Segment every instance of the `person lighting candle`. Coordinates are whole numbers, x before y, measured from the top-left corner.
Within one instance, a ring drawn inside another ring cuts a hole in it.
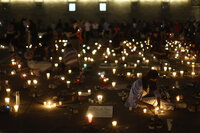
[[[130,91],[129,95],[125,103],[125,107],[128,107],[130,111],[133,108],[137,108],[138,106],[139,105],[146,106],[150,109],[153,110],[154,108],[154,106],[150,104],[147,103],[148,101],[143,100],[144,95],[145,96],[153,93],[157,99],[158,107],[160,107],[160,94],[157,88],[156,83],[158,79],[158,72],[155,70],[150,70],[146,75],[141,78],[137,80],[133,83],[131,88]]]

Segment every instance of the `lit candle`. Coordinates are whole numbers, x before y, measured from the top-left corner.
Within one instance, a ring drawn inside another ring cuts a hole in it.
[[[170,67],[168,67],[168,69],[170,72],[172,68]]]
[[[124,68],[128,67],[127,66],[127,64],[124,64]]]
[[[130,77],[131,76],[131,72],[127,72],[127,77]]]
[[[6,92],[9,94],[11,90],[10,88],[6,88]]]
[[[10,102],[10,98],[8,97],[5,98],[5,103],[8,105]]]
[[[176,96],[176,101],[179,102],[180,100],[180,96],[178,96],[180,95]]]
[[[33,82],[34,85],[37,85],[38,81],[34,79]]]
[[[79,90],[78,95],[81,96],[82,94],[81,90],[80,92]]]
[[[63,77],[62,75],[61,80],[64,81],[65,79],[64,75]]]
[[[103,96],[102,95],[98,95],[97,98],[100,105],[102,102]]]
[[[61,62],[62,61],[62,57],[59,57],[59,61]]]
[[[46,73],[47,79],[50,79],[50,73]]]
[[[19,108],[19,105],[14,105],[14,108],[15,112],[18,112]]]
[[[134,65],[135,69],[137,66],[136,62]]]
[[[114,75],[116,73],[116,69],[114,69],[116,68],[112,69]]]
[[[21,67],[21,64],[18,64],[18,69],[22,68]]]
[[[181,77],[182,77],[184,73],[184,71],[182,70],[180,71]]]
[[[116,86],[116,82],[112,82],[112,87],[114,88]]]
[[[67,88],[70,88],[70,85],[71,81],[66,81],[67,85]]]
[[[62,101],[59,101],[59,105],[61,106],[62,105]]]
[[[118,64],[118,60],[115,60],[115,64]]]
[[[72,72],[71,68],[70,70],[69,68],[68,73],[71,74]]]
[[[117,126],[117,121],[112,121],[112,126],[115,127]]]
[[[54,65],[56,69],[58,67],[58,63],[56,63]]]
[[[11,75],[15,75],[16,73],[14,69],[12,72],[11,70]]]
[[[195,76],[195,72],[194,71],[190,73],[192,74],[190,75]]]
[[[125,61],[125,56],[123,56],[122,59],[122,61]]]
[[[137,60],[138,65],[140,62],[140,60]]]
[[[91,123],[92,123],[93,116],[90,112],[87,116],[88,118],[88,122]]]
[[[31,80],[27,80],[27,84],[30,85],[31,85]]]
[[[178,73],[174,72],[172,73],[173,77],[176,77],[177,74]]]
[[[88,94],[91,94],[91,90],[89,88],[88,90]]]
[[[167,71],[167,66],[164,66],[164,71]]]
[[[145,107],[143,110],[144,113],[147,113],[147,109]]]

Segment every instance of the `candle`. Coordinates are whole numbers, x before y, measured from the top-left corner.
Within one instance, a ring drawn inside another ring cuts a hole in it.
[[[97,98],[100,105],[102,102],[103,96],[102,95],[98,95]]]
[[[16,73],[14,69],[12,72],[11,70],[11,75],[15,75]]]
[[[112,126],[115,127],[117,126],[117,121],[112,121]]]
[[[192,74],[190,75],[195,76],[195,72],[194,71],[190,73]]]
[[[70,85],[71,81],[66,81],[67,85],[67,88],[70,88]]]
[[[172,68],[170,67],[168,67],[168,69],[170,72]]]
[[[61,62],[62,61],[62,57],[59,57],[59,61]]]
[[[50,79],[50,73],[46,73],[47,79]]]
[[[125,61],[125,57],[123,55],[122,57],[122,61]]]
[[[5,103],[8,105],[10,102],[10,98],[8,97],[5,98]]]
[[[178,73],[174,72],[172,73],[173,77],[176,77],[176,74]]]
[[[145,107],[143,110],[144,113],[147,113],[147,109]]]
[[[130,77],[131,76],[131,72],[127,72],[127,77]]]
[[[112,69],[114,75],[116,73],[116,69],[114,69],[116,68]]]
[[[11,89],[10,88],[6,88],[6,92],[9,93],[10,93]]]
[[[63,77],[62,75],[61,80],[64,81],[65,79],[64,75]]]
[[[19,108],[19,105],[14,105],[14,108],[15,112],[18,112]]]
[[[179,102],[180,100],[180,96],[178,96],[180,95],[176,96],[176,101]]]
[[[116,82],[112,82],[112,87],[114,88],[116,86]]]
[[[72,72],[71,68],[70,70],[69,68],[68,73],[71,74]]]
[[[88,94],[91,94],[91,90],[89,88],[88,90]]]
[[[124,68],[128,67],[127,66],[127,64],[124,64]]]
[[[38,81],[34,79],[33,82],[36,86],[38,82]]]
[[[140,62],[140,60],[137,60],[138,65]]]
[[[31,85],[31,80],[27,80],[27,84],[30,85]]]
[[[135,69],[137,66],[136,62],[134,65]]]
[[[50,57],[51,62],[53,59],[53,57]]]
[[[167,71],[167,66],[165,66],[164,69],[164,71]]]
[[[91,123],[92,123],[93,116],[90,112],[87,116],[88,118],[88,122]]]
[[[18,69],[22,68],[21,67],[21,64],[18,64]]]
[[[59,101],[59,105],[61,106],[62,105],[62,101]]]
[[[181,77],[182,77],[184,73],[184,71],[182,70],[180,71]]]
[[[115,60],[115,64],[118,64],[118,60]]]
[[[56,63],[54,65],[56,69],[58,67],[58,63]]]
[[[82,94],[81,90],[80,92],[79,90],[78,95],[81,96]]]

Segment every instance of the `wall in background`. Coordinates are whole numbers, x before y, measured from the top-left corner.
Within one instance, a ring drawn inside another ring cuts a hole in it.
[[[81,19],[85,20],[86,19],[94,21],[99,21],[104,18],[106,20],[110,22],[131,21],[132,18],[148,20],[150,21],[155,20],[159,20],[164,18],[175,21],[176,20],[184,21],[195,18],[200,21],[200,6],[192,6],[191,2],[154,2],[150,1],[142,2],[134,2],[128,1],[124,2],[110,1],[107,2],[107,12],[99,12],[99,1],[88,2],[84,2],[78,1],[77,4],[77,12],[68,12],[68,2],[45,3],[47,2],[37,4],[34,2],[21,2],[1,3],[0,14],[0,20],[10,20],[14,18],[19,21],[22,18],[31,18],[33,21],[38,22],[45,24],[57,23],[58,19],[62,19],[64,22],[68,22],[72,19]]]

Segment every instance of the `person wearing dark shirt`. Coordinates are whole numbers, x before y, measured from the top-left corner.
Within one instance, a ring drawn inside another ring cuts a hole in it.
[[[70,31],[70,39],[69,40],[73,47],[76,48],[77,51],[80,51],[80,47],[82,40],[81,30],[78,26],[78,23],[75,21],[73,24],[73,25]]]

